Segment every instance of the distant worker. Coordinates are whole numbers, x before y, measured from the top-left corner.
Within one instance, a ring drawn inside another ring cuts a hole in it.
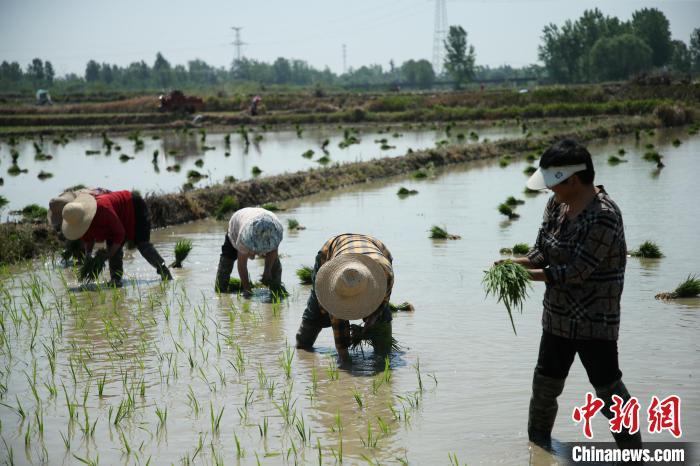
[[[82,240],[86,255],[90,255],[96,242],[106,242],[107,248],[99,250],[96,254],[109,261],[110,285],[121,286],[123,273],[123,247],[127,241],[131,241],[150,265],[154,267],[163,280],[171,280],[172,276],[163,259],[150,241],[151,223],[149,210],[144,200],[138,193],[123,190],[95,196],[82,192],[78,193],[75,199],[64,206],[63,211],[62,231],[67,240]]]
[[[382,242],[372,236],[360,234],[342,234],[329,239],[318,252],[312,274],[312,288],[296,338],[297,348],[311,349],[323,327],[333,327],[335,344],[339,359],[344,363],[350,360],[349,349],[352,343],[350,320],[363,319],[365,326],[360,328],[363,334],[373,326],[385,326],[385,331],[380,333],[386,338],[378,345],[374,343],[375,350],[388,353],[391,348],[391,324],[392,316],[389,304],[394,278],[391,253]]]
[[[250,107],[250,112],[251,116],[255,116],[258,115],[258,107],[262,99],[259,95],[256,95],[252,100]]]
[[[252,285],[247,268],[248,260],[263,255],[265,262],[261,282],[274,290],[281,287],[282,268],[278,253],[278,249],[283,237],[283,226],[275,214],[265,209],[257,207],[248,207],[236,211],[231,217],[222,247],[217,272],[215,286],[216,291],[222,293],[235,291],[229,284],[234,262],[238,261],[237,268],[241,283],[240,291],[246,294],[252,293]]]

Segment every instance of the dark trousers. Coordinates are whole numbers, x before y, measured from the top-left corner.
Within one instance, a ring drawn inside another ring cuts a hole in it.
[[[537,365],[535,370],[538,374],[556,379],[565,379],[577,353],[587,373],[589,380],[594,387],[606,386],[622,378],[622,373],[619,368],[618,359],[617,341],[599,340],[576,340],[560,337],[544,331],[541,338]]]

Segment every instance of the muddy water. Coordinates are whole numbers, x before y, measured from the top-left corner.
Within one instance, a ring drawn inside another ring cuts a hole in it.
[[[126,255],[127,287],[117,292],[66,292],[57,269],[48,264],[37,275],[52,286],[32,295],[31,275],[17,271],[3,282],[15,299],[3,298],[2,399],[2,435],[18,463],[40,460],[44,453],[52,463],[75,463],[74,455],[108,464],[127,463],[205,463],[244,464],[319,463],[334,464],[341,446],[345,464],[366,463],[448,464],[448,452],[471,464],[555,464],[557,459],[528,446],[526,434],[527,406],[540,332],[542,285],[536,285],[515,323],[519,334],[514,337],[504,307],[485,297],[479,281],[501,247],[534,240],[547,196],[522,196],[525,162],[502,168],[490,162],[451,169],[425,181],[392,180],[292,202],[279,217],[297,219],[307,230],[286,233],[281,252],[290,298],[278,305],[262,292],[249,301],[233,296],[217,297],[211,290],[225,225],[210,220],[153,232],[156,245],[169,258],[176,239],[191,238],[195,246],[173,286],[162,288],[139,253]],[[647,239],[656,241],[667,256],[660,260],[629,259],[623,302],[620,359],[626,385],[642,404],[642,424],[650,397],[681,395],[683,439],[700,437],[700,342],[700,300],[655,301],[654,293],[670,290],[690,272],[698,273],[697,216],[688,210],[688,200],[699,198],[700,189],[691,177],[700,167],[700,138],[678,132],[645,136],[640,143],[627,138],[591,146],[598,179],[622,208],[630,249]],[[384,240],[394,255],[396,279],[392,301],[413,303],[417,312],[395,315],[393,329],[404,350],[391,356],[391,378],[384,383],[384,362],[356,353],[353,366],[334,377],[332,331],[322,331],[314,352],[295,352],[288,379],[280,362],[294,338],[309,288],[298,284],[293,270],[304,264],[311,265],[317,249],[332,233],[366,232]],[[575,362],[562,397],[554,435],[561,441],[581,440],[581,428],[571,421],[571,412],[590,388],[582,366]],[[495,207],[511,194],[526,199],[517,222],[504,222]],[[660,173],[641,157],[648,141],[656,145],[667,165]],[[432,241],[427,231],[433,223],[463,237],[457,241]],[[610,440],[604,420],[598,416],[593,423],[595,440]],[[620,148],[626,148],[628,163],[611,166],[605,161]],[[128,405],[131,396],[134,405],[123,420],[114,421],[120,404]],[[54,377],[46,355],[54,340],[57,351]],[[401,185],[420,192],[402,200],[394,194]],[[63,386],[78,418],[70,423]],[[167,409],[167,421],[161,429],[156,411]],[[668,433],[645,436],[649,440],[672,440]],[[23,422],[15,410],[18,399],[27,415]],[[218,431],[210,422],[224,407]],[[64,273],[68,288],[76,286],[70,272]],[[669,142],[679,135],[684,143],[676,149]],[[18,321],[21,307],[33,321]],[[43,436],[38,433],[37,411],[43,419]],[[101,399],[98,394],[98,380],[106,379]],[[260,274],[261,262],[254,261],[251,273]],[[36,367],[37,400],[31,392]],[[44,311],[32,296],[42,296]],[[57,385],[57,396],[49,395],[52,384]],[[70,454],[62,437],[70,438]],[[342,432],[334,425],[341,418]]]
[[[329,163],[345,163],[406,154],[409,148],[416,150],[435,147],[436,142],[446,140],[463,144],[521,136],[522,130],[515,126],[455,127],[448,138],[442,125],[439,129],[430,124],[420,127],[395,126],[389,130],[362,128],[356,136],[361,142],[342,148],[338,145],[344,138],[344,130],[334,126],[304,130],[300,138],[294,131],[268,132],[249,132],[250,146],[246,148],[241,136],[232,130],[230,146],[225,145],[224,133],[207,134],[204,143],[198,130],[191,130],[189,134],[166,132],[156,135],[159,139],[152,139],[152,135],[142,135],[143,149],[136,151],[134,142],[125,137],[113,137],[114,144],[121,147],[107,155],[100,136],[78,137],[65,145],[53,144],[51,136],[43,138],[42,151],[53,156],[52,160],[36,161],[34,143],[40,140],[25,140],[16,147],[19,152],[18,166],[29,171],[14,177],[6,173],[11,164],[10,149],[7,144],[0,145],[0,158],[4,180],[3,195],[10,200],[10,209],[19,209],[30,203],[44,204],[64,188],[78,184],[101,186],[112,189],[137,189],[143,192],[167,193],[178,191],[187,180],[188,170],[195,170],[208,176],[197,183],[198,187],[221,182],[229,175],[241,180],[252,178],[252,170],[255,165],[263,171],[260,177],[324,166],[318,160],[325,155],[320,146],[327,138]],[[37,177],[41,170],[52,173],[53,177],[41,181]],[[179,173],[166,170],[176,164],[181,166]],[[308,150],[315,151],[311,158],[301,157]],[[119,160],[122,154],[135,158],[125,161]],[[471,131],[478,132],[477,139],[469,138]],[[99,151],[98,155],[86,155],[86,151]],[[200,158],[204,164],[200,167],[195,164]],[[256,142],[256,134],[263,139]],[[382,149],[383,138],[387,145]],[[458,140],[460,132],[465,136]]]

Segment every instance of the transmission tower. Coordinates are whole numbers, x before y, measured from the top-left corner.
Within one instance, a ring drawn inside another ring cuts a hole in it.
[[[247,45],[246,43],[241,40],[241,36],[240,32],[242,29],[242,27],[234,27],[236,26],[230,28],[235,31],[235,39],[232,43],[236,48],[236,61],[240,61],[242,56],[241,48],[243,45]]]
[[[344,75],[347,71],[347,49],[346,44],[342,44],[342,51],[343,69],[343,73]]]
[[[437,75],[441,74],[443,69],[444,43],[447,36],[447,23],[446,0],[435,0],[434,34],[433,43],[433,68],[436,74]]]

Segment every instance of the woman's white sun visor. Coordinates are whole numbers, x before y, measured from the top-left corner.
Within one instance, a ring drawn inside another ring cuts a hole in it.
[[[541,190],[555,186],[567,179],[575,173],[587,169],[586,164],[576,164],[578,165],[555,166],[544,168],[541,167],[536,170],[526,183],[526,187],[532,190]]]

